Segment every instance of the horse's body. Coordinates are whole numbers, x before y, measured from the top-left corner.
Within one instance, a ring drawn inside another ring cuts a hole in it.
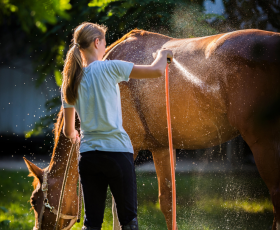
[[[170,80],[170,103],[173,143],[175,149],[195,149],[211,147],[227,141],[240,134],[251,148],[259,171],[270,192],[275,214],[273,229],[276,229],[276,219],[280,229],[280,140],[280,112],[279,108],[280,96],[280,34],[271,32],[256,30],[244,30],[235,32],[199,38],[183,39],[174,39],[157,34],[147,33],[139,34],[139,32],[112,48],[107,55],[107,59],[118,59],[132,62],[136,64],[151,64],[153,60],[152,53],[159,49],[164,47],[172,50],[176,61],[169,66]],[[171,229],[171,189],[169,185],[171,179],[170,170],[165,102],[164,77],[157,79],[136,80],[132,79],[127,83],[120,83],[123,113],[123,124],[131,139],[136,153],[142,149],[148,149],[152,152],[159,184],[159,197],[161,208],[166,218],[168,229]],[[180,71],[180,65],[184,66]]]
[[[195,149],[211,147],[227,141],[240,134],[250,147],[253,153],[258,169],[270,192],[274,209],[274,217],[273,230],[280,229],[280,154],[280,126],[279,122],[280,114],[279,106],[280,98],[280,34],[257,30],[245,30],[200,38],[177,39],[143,31],[133,31],[109,47],[106,55],[106,59],[118,59],[133,62],[137,64],[151,64],[153,60],[152,53],[163,47],[172,49],[175,59],[169,68],[170,80],[170,92],[173,144],[175,149]],[[129,83],[124,82],[120,84],[123,116],[123,125],[132,140],[136,157],[139,150],[144,149],[152,152],[158,178],[160,207],[165,216],[168,228],[170,230],[172,225],[172,205],[170,181],[171,181],[166,118],[164,77],[156,79],[146,79],[138,80],[130,79]]]

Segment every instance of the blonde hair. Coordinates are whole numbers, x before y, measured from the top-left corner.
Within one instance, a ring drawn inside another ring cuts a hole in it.
[[[84,22],[75,28],[73,36],[71,48],[67,53],[66,58],[64,63],[63,76],[62,91],[64,96],[64,100],[69,104],[74,105],[78,97],[78,88],[80,84],[83,74],[83,62],[81,56],[80,49],[87,49],[90,45],[97,38],[101,39],[105,39],[105,35],[107,30],[107,26],[95,24],[94,23]]]

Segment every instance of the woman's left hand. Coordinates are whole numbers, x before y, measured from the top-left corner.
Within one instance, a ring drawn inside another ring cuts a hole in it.
[[[72,144],[75,144],[77,141],[80,142],[80,138],[79,134],[77,130],[75,130],[75,135],[72,137],[70,137],[70,140]]]

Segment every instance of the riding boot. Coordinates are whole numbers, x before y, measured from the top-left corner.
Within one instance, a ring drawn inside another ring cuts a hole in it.
[[[91,228],[93,227],[84,226],[83,225],[82,230],[101,230],[101,228],[97,227]]]
[[[137,217],[136,217],[126,225],[122,226],[122,230],[138,230],[138,224]]]

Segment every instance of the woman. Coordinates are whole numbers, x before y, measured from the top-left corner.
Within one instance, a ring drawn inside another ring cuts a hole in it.
[[[155,78],[164,75],[164,70],[167,63],[167,58],[172,59],[173,56],[171,50],[160,50],[155,61],[150,65],[135,65],[130,62],[115,60],[107,61],[102,61],[105,51],[106,44],[105,35],[107,29],[105,26],[86,22],[78,26],[74,31],[72,48],[68,51],[63,72],[62,97],[62,102],[64,109],[64,122],[63,133],[73,143],[80,141],[78,132],[75,128],[75,110],[80,118],[81,135],[79,169],[84,198],[85,212],[84,225],[82,229],[87,229],[100,230],[103,222],[105,203],[108,184],[116,203],[118,218],[121,226],[123,230],[138,229],[137,214],[136,180],[133,157],[133,148],[129,137],[122,125],[121,103],[118,83],[122,81],[127,81],[131,78],[139,79],[142,78]]]

